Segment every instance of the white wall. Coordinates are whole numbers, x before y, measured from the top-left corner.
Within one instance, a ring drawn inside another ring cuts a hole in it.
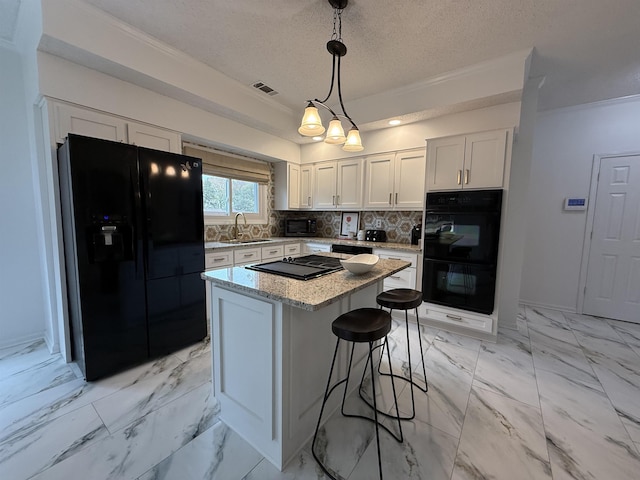
[[[340,146],[326,144],[321,142],[301,146],[301,163],[311,163],[326,160],[366,155],[413,148],[425,148],[427,139],[517,126],[520,118],[520,101],[456,114],[448,115],[406,125],[360,133],[365,150],[360,152],[350,154],[343,151]]]
[[[530,180],[525,251],[520,298],[521,302],[572,311],[577,309],[579,278],[586,223],[586,212],[564,212],[561,205],[566,196],[588,196],[594,155],[627,152],[640,152],[640,96],[556,110],[539,114],[537,120]]]
[[[36,215],[32,177],[31,160],[23,75],[20,55],[11,47],[0,43],[0,63],[2,71],[0,78],[0,144],[2,148],[0,186],[0,347],[44,337],[45,318]]]

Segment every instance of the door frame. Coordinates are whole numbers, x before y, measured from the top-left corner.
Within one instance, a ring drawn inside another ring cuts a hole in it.
[[[640,156],[640,151],[625,152],[606,154],[594,154],[592,165],[591,179],[587,207],[587,216],[584,234],[584,238],[582,256],[580,269],[578,295],[577,300],[577,313],[584,314],[585,293],[587,280],[587,273],[591,247],[592,236],[595,214],[596,199],[601,165],[601,161],[606,158],[615,158],[631,156]]]

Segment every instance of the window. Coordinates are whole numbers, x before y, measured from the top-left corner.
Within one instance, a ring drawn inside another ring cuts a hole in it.
[[[258,224],[268,224],[267,205],[267,190],[270,180],[271,170],[269,164],[265,162],[218,151],[200,145],[184,144],[184,154],[202,159],[203,175],[202,179],[203,187],[203,206],[205,223],[212,224],[225,224],[234,223],[236,213],[244,213],[247,223]]]
[[[237,212],[244,213],[249,223],[267,223],[266,208],[267,198],[265,185],[254,182],[203,174],[203,202],[205,218],[216,223],[232,223]]]

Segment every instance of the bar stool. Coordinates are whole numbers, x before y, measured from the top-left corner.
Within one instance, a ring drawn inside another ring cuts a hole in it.
[[[381,375],[388,375],[409,382],[411,389],[411,397],[412,409],[411,416],[401,417],[402,420],[410,420],[415,418],[415,404],[414,387],[427,394],[428,387],[420,327],[418,312],[418,308],[422,302],[422,293],[418,290],[400,288],[389,290],[381,293],[375,298],[380,308],[388,308],[390,315],[393,310],[405,310],[405,316],[406,337],[407,345],[407,351],[409,367],[409,378],[394,374],[390,369],[390,373],[384,373],[380,372],[380,368],[382,360],[382,352],[380,357],[380,361],[378,365],[378,373]],[[422,368],[425,382],[424,388],[414,382],[413,377],[413,368],[411,362],[411,350],[409,340],[409,333],[408,310],[415,309]],[[386,340],[381,346],[383,350],[387,345],[387,354],[389,350]],[[372,406],[362,395],[360,391],[361,398],[371,406]],[[383,415],[390,416],[384,412],[378,412]]]
[[[403,442],[403,437],[394,381],[395,375],[391,374],[391,380],[396,412],[396,417],[398,424],[399,436],[378,421],[378,414],[374,376],[374,370],[372,353],[378,346],[373,343],[385,338],[391,327],[391,313],[375,308],[360,308],[340,315],[332,324],[332,331],[337,337],[336,345],[321,408],[312,443],[312,452],[313,456],[324,472],[329,478],[336,480],[316,455],[315,446],[326,402],[336,387],[345,383],[341,407],[342,416],[360,418],[373,422],[375,426],[379,473],[381,480],[383,479],[382,472],[380,451],[379,426],[391,434],[399,442]],[[369,343],[367,362],[363,377],[368,363],[370,367],[373,402],[372,406],[374,418],[367,417],[362,415],[345,413],[344,407],[353,360],[355,343]],[[347,373],[345,378],[339,381],[331,387],[331,380],[341,339],[352,343]],[[389,349],[387,349],[388,362],[391,366],[391,360]]]

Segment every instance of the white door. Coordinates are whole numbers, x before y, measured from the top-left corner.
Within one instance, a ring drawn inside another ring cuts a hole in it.
[[[500,130],[469,135],[466,137],[465,150],[465,159],[464,170],[462,174],[463,188],[502,188],[503,184],[503,176],[505,159],[507,130]]]
[[[605,157],[600,160],[600,170],[596,196],[591,245],[589,255],[583,313],[640,323],[640,155],[620,157]]]
[[[462,188],[462,175],[464,162],[465,148],[465,136],[454,137],[440,138],[431,140],[427,140],[427,164],[426,187],[427,191],[444,190],[456,190]]]

